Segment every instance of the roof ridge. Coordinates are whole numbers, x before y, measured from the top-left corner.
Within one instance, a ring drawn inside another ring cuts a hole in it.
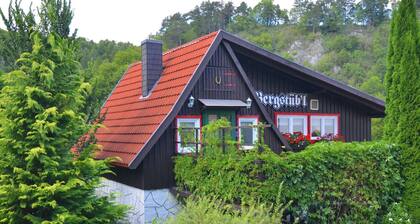
[[[173,52],[189,46],[201,41],[205,39],[211,38],[212,37],[218,33],[220,31],[214,31],[210,33],[205,35],[192,40],[188,42],[171,49],[168,50],[162,54],[162,56]]]
[[[198,37],[188,42],[170,49],[162,53],[162,57],[163,56],[167,54],[171,53],[189,46],[201,41],[205,39],[211,38],[212,37],[216,35],[220,31],[214,31],[212,32],[207,34],[203,36]],[[141,59],[140,61],[136,61],[132,63],[128,66],[128,68],[132,67],[136,65],[141,65],[142,63]]]

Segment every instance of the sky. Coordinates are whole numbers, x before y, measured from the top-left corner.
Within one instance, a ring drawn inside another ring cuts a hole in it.
[[[74,13],[74,17],[72,23],[72,28],[78,28],[78,35],[97,42],[105,39],[123,42],[129,42],[133,44],[138,45],[151,34],[153,34],[158,31],[164,18],[177,12],[185,13],[193,9],[195,6],[200,4],[204,0],[72,0],[72,6]],[[274,0],[275,3],[280,5],[281,9],[289,9],[292,7],[294,0]],[[33,9],[40,5],[41,0],[22,0],[22,7],[27,10],[31,2],[33,3]],[[243,1],[244,1],[250,6],[255,6],[260,0],[233,0],[232,1],[236,7]],[[9,0],[0,0],[0,8],[6,12],[9,4]],[[4,25],[1,21],[0,28],[4,28]]]

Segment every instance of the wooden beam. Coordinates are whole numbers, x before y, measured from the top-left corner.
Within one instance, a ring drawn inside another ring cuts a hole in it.
[[[291,148],[288,142],[281,134],[277,127],[275,127],[274,123],[267,111],[265,107],[262,104],[259,99],[256,95],[256,92],[249,79],[246,73],[242,67],[233,50],[230,45],[230,44],[225,41],[222,42],[233,61],[240,74],[249,90],[250,90],[251,94],[254,99],[254,100],[261,111],[264,117],[271,126],[273,130],[276,135],[287,149],[291,150]]]

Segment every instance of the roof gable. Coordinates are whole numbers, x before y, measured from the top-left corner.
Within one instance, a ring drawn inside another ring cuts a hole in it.
[[[252,52],[286,66],[303,74],[302,78],[310,78],[315,81],[334,88],[343,92],[345,96],[353,100],[360,100],[364,105],[370,106],[379,112],[384,111],[384,102],[328,77],[285,59],[224,31],[217,31],[197,39],[164,53],[163,58],[163,70],[162,75],[148,97],[144,98],[141,97],[142,90],[141,63],[136,63],[130,66],[113,91],[101,110],[102,115],[106,114],[104,122],[105,127],[100,128],[96,134],[98,144],[103,145],[103,150],[97,153],[97,158],[118,157],[122,160],[115,165],[132,168],[137,167],[172,121],[192,90],[211,57],[223,40]],[[229,44],[224,44],[249,89],[254,94],[253,88]],[[268,122],[273,123],[268,115],[264,114]],[[274,128],[277,136],[282,139],[278,130]],[[258,104],[263,113],[268,113]],[[281,141],[287,146],[287,142]]]
[[[233,45],[237,46],[236,50],[250,54],[250,53],[256,55],[262,59],[260,61],[272,67],[276,63],[288,68],[287,74],[293,76],[296,78],[308,81],[321,86],[335,93],[358,103],[371,109],[374,116],[380,117],[384,116],[385,105],[384,101],[363,92],[325,75],[288,60],[283,58],[280,56],[268,51],[234,35],[224,31],[220,31],[224,39],[231,43],[233,48]]]
[[[106,114],[105,119],[103,123],[105,127],[99,128],[96,134],[97,143],[103,146],[103,150],[97,153],[97,158],[101,159],[112,156],[117,157],[121,159],[116,165],[127,167],[130,165],[159,128],[170,112],[171,112],[205,56],[218,33],[214,32],[171,50],[163,54],[163,70],[160,78],[152,90],[149,96],[145,98],[141,98],[142,88],[141,63],[136,63],[130,66],[118,83],[101,110],[102,115]]]

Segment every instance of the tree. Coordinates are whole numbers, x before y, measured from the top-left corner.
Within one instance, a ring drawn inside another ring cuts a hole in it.
[[[237,32],[246,31],[255,27],[256,23],[255,19],[252,16],[252,8],[248,6],[245,2],[241,2],[241,4],[235,9],[232,21],[229,26],[229,30],[233,32]]]
[[[415,220],[413,223],[420,222],[420,184],[420,134],[420,98],[420,38],[418,21],[416,17],[415,0],[402,0],[393,14],[391,24],[387,65],[387,71],[385,79],[386,91],[386,104],[387,102],[384,133],[388,140],[407,146],[403,153],[403,161],[404,168],[403,173],[406,179],[406,184],[403,198],[403,202]]]
[[[161,28],[159,33],[161,36],[165,46],[163,46],[167,49],[173,48],[187,42],[191,40],[197,36],[194,32],[190,25],[188,24],[187,17],[180,14],[181,13],[177,13],[173,15],[168,17],[163,20]]]
[[[292,20],[300,26],[306,29],[312,30],[312,32],[317,32],[320,26],[323,19],[322,10],[322,5],[318,3],[320,2],[315,2],[308,0],[295,0],[294,7],[291,11]]]
[[[38,10],[38,14],[40,18],[41,26],[41,31],[46,35],[53,32],[57,34],[62,37],[68,37],[70,36],[70,26],[74,15],[71,9],[71,1],[63,0],[44,0],[41,2],[41,6]],[[77,30],[75,30],[71,36],[73,38],[76,36]]]
[[[222,28],[224,19],[222,13],[223,5],[221,2],[217,2],[203,1],[201,5],[188,13],[187,14],[188,20],[192,21],[190,24],[197,35],[200,36],[217,30]]]
[[[287,23],[289,19],[288,18],[287,11],[285,10],[281,10],[279,5],[273,3],[273,0],[261,0],[253,9],[255,16],[257,22],[267,27],[277,25],[280,23]]]
[[[109,172],[108,168],[109,160],[96,160],[91,156],[98,147],[93,144],[81,144],[77,148],[77,157],[70,150],[80,137],[93,127],[86,125],[82,114],[79,110],[84,104],[84,95],[88,88],[87,84],[82,82],[80,74],[80,65],[76,61],[75,44],[54,34],[50,34],[47,39],[41,38],[40,33],[34,33],[32,37],[33,43],[33,51],[29,53],[24,53],[18,61],[19,68],[9,73],[4,76],[4,87],[1,92],[0,97],[1,104],[0,111],[0,150],[1,154],[0,161],[0,221],[6,223],[114,223],[123,217],[125,208],[110,201],[108,197],[100,197],[95,194],[95,189],[100,185],[100,175]]]
[[[35,15],[31,7],[30,6],[28,12],[25,12],[21,7],[21,0],[11,0],[9,6],[7,16],[0,8],[0,13],[8,33],[6,36],[0,36],[0,49],[1,57],[5,64],[7,71],[17,68],[15,61],[19,58],[21,53],[26,52],[30,52],[32,49],[32,45],[30,35],[33,31],[40,31],[45,38],[49,33],[54,32],[60,36],[65,37],[69,37],[70,33],[70,26],[73,16],[71,9],[71,2],[67,2],[67,0],[42,0],[40,6],[37,11],[37,15]],[[39,24],[36,23],[36,16],[39,16]],[[73,39],[76,34],[76,30],[72,35]]]
[[[28,12],[26,12],[20,7],[21,1],[14,0],[16,2],[10,2],[7,16],[0,8],[0,14],[3,20],[5,26],[8,32],[7,34],[0,36],[0,55],[1,59],[4,63],[6,72],[12,70],[10,69],[16,68],[15,63],[16,59],[18,59],[21,53],[30,51],[32,46],[30,38],[30,33],[35,29],[36,25],[35,16],[32,11],[31,6]]]
[[[378,25],[387,18],[390,11],[387,7],[388,3],[388,0],[361,0],[358,4],[357,2],[355,15],[358,22],[369,26],[376,26]]]
[[[140,49],[135,47],[131,47],[121,51],[117,52],[111,61],[106,60],[93,62],[88,67],[85,71],[85,80],[91,83],[92,89],[86,98],[86,103],[81,111],[87,115],[87,120],[90,121],[97,118],[101,106],[104,102],[114,87],[117,83],[121,76],[130,64],[137,60],[137,61],[141,59],[141,54]]]

